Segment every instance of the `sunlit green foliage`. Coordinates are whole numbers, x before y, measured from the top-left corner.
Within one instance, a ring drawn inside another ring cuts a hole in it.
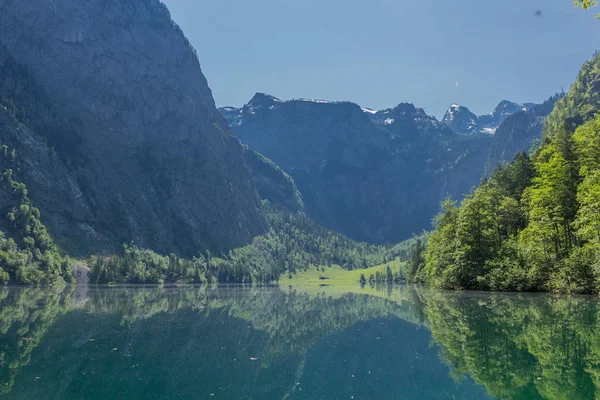
[[[503,255],[510,252],[508,239],[516,234],[525,225],[525,214],[519,203],[524,189],[530,182],[533,171],[531,161],[526,153],[520,153],[511,165],[504,165],[497,169],[493,175],[463,201],[460,207],[450,200],[444,201],[442,213],[434,221],[436,229],[430,236],[425,254],[425,267],[418,276],[422,280],[429,282],[436,286],[448,288],[486,287],[486,282],[481,278],[487,274],[494,274],[496,286],[504,279],[496,273],[498,268],[507,269],[507,265],[498,265],[503,259]],[[496,264],[490,263],[494,259]]]
[[[483,297],[472,293],[446,293],[431,291],[425,291],[420,295],[426,304],[425,311],[434,340],[441,345],[442,358],[453,368],[453,374],[458,378],[469,376],[478,383],[483,385],[492,397],[502,399],[597,399],[600,389],[600,372],[598,338],[598,303],[587,298],[495,294]]]
[[[592,60],[586,63],[568,95],[558,101],[546,124],[545,141],[531,159],[521,153],[512,163],[497,170],[488,181],[484,182],[458,206],[448,203],[436,221],[436,230],[431,236],[422,278],[436,286],[451,288],[472,288],[502,290],[551,290],[565,292],[599,292],[600,279],[600,116],[593,115],[600,110],[600,87],[596,83],[600,77],[600,57],[597,53]]]
[[[552,138],[553,134],[560,131],[566,123],[568,129],[572,130],[593,118],[600,108],[600,85],[597,78],[600,76],[600,53],[595,53],[591,60],[584,63],[575,81],[566,95],[557,101],[553,110],[548,117],[544,127],[544,137],[548,138]]]
[[[37,347],[48,329],[53,323],[57,316],[67,311],[70,293],[73,289],[57,290],[42,289],[26,287],[21,289],[15,289],[11,296],[6,289],[0,290],[0,395],[10,392],[16,375],[20,372],[21,368],[29,363],[33,349]]]
[[[311,266],[324,266],[339,265],[350,270],[375,266],[400,257],[407,257],[412,242],[389,247],[357,242],[342,235],[323,228],[312,220],[300,214],[281,209],[264,200],[263,209],[271,228],[267,234],[253,239],[252,243],[217,257],[210,254],[201,254],[190,260],[180,258],[174,255],[162,256],[151,251],[138,249],[135,245],[126,245],[120,254],[111,257],[95,256],[91,259],[92,283],[151,283],[174,282],[197,283],[211,282],[234,283],[271,282],[278,280],[282,274],[292,274],[305,270]]]
[[[16,154],[4,145],[0,147],[0,166],[5,169],[0,175],[0,184],[9,197],[0,209],[0,225],[6,232],[0,231],[0,282],[7,283],[32,284],[60,284],[73,282],[68,260],[62,257],[42,221],[39,210],[32,205],[25,185],[15,180],[13,172],[9,167],[15,163]]]
[[[574,6],[576,7],[580,7],[585,10],[590,9],[588,8],[594,7],[598,5],[598,2],[595,0],[574,0]],[[596,14],[596,19],[600,19],[600,14]]]
[[[408,282],[412,282],[418,279],[418,275],[425,265],[424,254],[425,247],[420,239],[419,239],[411,250],[410,257],[407,270],[404,277]]]

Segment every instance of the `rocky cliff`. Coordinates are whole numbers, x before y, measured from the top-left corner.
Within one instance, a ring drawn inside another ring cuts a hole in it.
[[[467,135],[477,133],[494,134],[497,128],[509,117],[514,114],[522,111],[526,111],[536,106],[536,104],[530,103],[520,104],[504,100],[497,105],[491,113],[478,116],[473,113],[466,107],[455,104],[451,105],[443,117],[442,122],[446,124],[450,127],[457,133]]]
[[[498,165],[503,162],[510,162],[518,152],[531,150],[532,145],[539,144],[545,120],[553,109],[555,104],[564,94],[560,93],[551,97],[543,103],[538,105],[528,105],[527,109],[519,111],[507,117],[498,128],[495,133],[489,155],[485,165],[484,175],[489,176]]]
[[[269,158],[292,176],[302,194],[306,213],[325,227],[336,230],[356,239],[374,242],[397,242],[429,226],[432,217],[438,210],[440,201],[448,194],[460,196],[478,182],[487,154],[472,154],[468,152],[478,140],[486,150],[492,141],[489,135],[458,136],[448,127],[412,104],[403,103],[393,108],[377,112],[364,109],[354,103],[301,99],[283,101],[267,94],[257,94],[242,108],[225,107],[221,110],[241,140]],[[473,169],[462,179],[455,172],[454,162],[462,155],[466,161],[476,157],[480,166]]]
[[[480,182],[493,144],[495,149],[502,147],[505,139],[496,140],[493,132],[504,124],[513,112],[523,112],[524,106],[502,101],[492,113],[478,117],[463,106],[453,106],[442,122],[409,103],[402,103],[393,108],[377,111],[366,109],[352,103],[302,99],[284,101],[266,94],[257,94],[242,108],[227,107],[220,109],[242,141],[271,159],[292,176],[302,194],[306,213],[324,226],[341,232],[355,239],[373,242],[397,242],[431,227],[431,221],[446,195],[459,200]],[[510,157],[529,146],[532,138],[524,134],[524,139],[502,150],[501,158]]]
[[[304,205],[303,198],[293,178],[285,172],[277,165],[266,157],[245,145],[244,146],[244,154],[246,162],[251,172],[255,182],[259,196],[263,200],[267,200],[288,210],[293,212],[304,213]]]
[[[4,99],[5,109],[19,119],[20,126],[4,114],[0,120],[4,127],[0,141],[11,141],[22,160],[22,174],[33,199],[55,237],[69,250],[76,253],[107,252],[128,241],[157,250],[191,255],[205,249],[220,251],[243,244],[267,229],[260,212],[255,185],[244,160],[243,149],[216,108],[195,52],[180,30],[173,22],[165,6],[157,0],[122,1],[118,0],[0,0],[0,98]]]

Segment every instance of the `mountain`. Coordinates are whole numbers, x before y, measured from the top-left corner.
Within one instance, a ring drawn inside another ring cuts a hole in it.
[[[416,108],[413,104],[407,103],[401,103],[393,108],[375,112],[375,113],[370,112],[368,113],[372,121],[376,124],[383,127],[404,143],[419,140],[422,135],[441,138],[453,136],[453,132],[435,118],[426,114],[422,108]]]
[[[477,133],[481,133],[494,134],[497,128],[510,116],[516,113],[530,109],[536,105],[532,103],[519,104],[505,100],[502,100],[491,113],[479,116],[476,115],[467,108],[463,106],[455,104],[451,105],[441,121],[451,127],[456,133],[466,135]]]
[[[481,131],[482,127],[479,126],[478,117],[467,108],[456,104],[452,104],[443,117],[442,122],[446,124],[457,133],[462,134],[473,134]]]
[[[478,119],[478,123],[486,128],[490,128],[494,129],[498,127],[504,120],[514,114],[522,111],[526,111],[537,105],[533,103],[528,103],[520,104],[505,100],[503,100],[496,106],[492,113],[479,116]]]
[[[485,176],[486,166],[492,169],[503,161],[512,159],[518,152],[529,149],[533,140],[540,135],[541,123],[550,110],[548,105],[519,104],[503,101],[489,115],[477,116],[464,107],[453,104],[441,122],[410,103],[400,103],[396,107],[378,111],[360,107],[355,103],[305,99],[283,100],[268,94],[258,93],[242,108],[226,107],[219,109],[242,142],[271,160],[292,178],[302,196],[305,212],[325,227],[341,232],[357,240],[373,242],[397,242],[430,227],[431,218],[439,211],[439,205],[447,195],[460,200]],[[523,133],[520,125],[510,121],[514,113],[527,115],[531,129]],[[497,130],[501,133],[497,136],[490,134]]]
[[[243,147],[245,160],[250,170],[255,182],[259,196],[262,199],[278,205],[289,211],[302,214],[304,213],[304,202],[301,194],[293,178],[285,172],[271,160],[245,145]]]
[[[382,170],[392,156],[388,148],[390,137],[387,131],[374,124],[368,115],[357,104],[302,100],[282,101],[272,96],[257,94],[241,109],[234,111],[230,108],[224,111],[239,138],[245,143],[270,159],[293,177],[303,196],[305,207],[311,216],[326,227],[343,232],[359,239],[382,237],[381,229],[390,229],[379,225],[386,213],[392,212],[390,204],[383,204],[382,191],[382,185],[389,180],[387,176],[374,177],[373,173],[386,173]],[[389,191],[399,186],[389,181]]]
[[[51,2],[46,0],[0,1],[0,96],[3,106],[0,112],[0,142],[16,152],[18,168],[14,170],[17,178],[26,184],[32,201],[40,209],[43,220],[61,247],[73,254],[110,253],[126,242],[134,241],[141,246],[190,256],[205,248],[218,252],[246,244],[255,236],[266,232],[267,224],[261,212],[254,180],[246,164],[244,150],[217,109],[195,52],[162,3],[156,0],[125,2],[92,0]]]
[[[540,141],[545,120],[553,109],[556,101],[562,97],[562,94],[558,94],[551,97],[543,103],[538,105],[528,105],[525,110],[521,110],[508,116],[500,126],[496,129],[488,158],[485,166],[484,175],[489,176],[497,166],[504,162],[510,162],[518,152],[523,151],[530,150],[532,145]]]
[[[402,103],[393,108],[378,111],[362,108],[354,103],[304,99],[286,101],[258,92],[243,108],[225,107],[220,109],[242,142],[271,160],[293,178],[304,200],[304,211],[322,225],[358,240],[373,242],[398,242],[428,227],[442,200],[448,195],[460,198],[479,182],[492,140],[492,136],[476,132],[470,136],[457,135],[450,127],[411,104]]]

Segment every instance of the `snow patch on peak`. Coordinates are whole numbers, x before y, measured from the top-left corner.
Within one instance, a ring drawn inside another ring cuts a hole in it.
[[[373,114],[373,115],[377,113],[377,111],[372,109],[362,107],[361,109],[364,113]]]
[[[312,103],[325,104],[329,104],[332,102],[325,100],[317,99],[299,98],[297,99],[293,99],[296,101],[308,102]]]
[[[273,96],[263,93],[256,93],[250,101],[243,108],[253,115],[260,109],[265,108],[272,109],[274,104],[283,102],[281,100]]]
[[[229,106],[225,106],[220,108],[220,110],[227,112],[229,112],[238,111],[239,109],[235,107]]]

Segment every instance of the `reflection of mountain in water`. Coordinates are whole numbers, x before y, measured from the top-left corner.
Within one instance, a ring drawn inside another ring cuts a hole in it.
[[[597,299],[585,297],[556,297],[548,295],[527,295],[424,292],[423,297],[427,303],[426,312],[434,340],[442,344],[442,356],[454,369],[454,376],[468,375],[484,386],[491,395],[504,399],[600,399],[600,335],[599,324],[600,308]]]
[[[0,289],[0,395],[10,392],[16,376],[22,367],[27,365],[30,361],[32,352],[40,343],[45,333],[53,323],[58,315],[66,311],[70,294],[69,290],[62,291],[42,290],[29,288]]]
[[[6,398],[103,398],[208,398],[274,398],[388,398],[400,396],[417,399],[482,398],[484,390],[469,379],[457,384],[466,375],[483,385],[490,395],[500,398],[594,398],[600,374],[600,343],[597,331],[598,302],[588,298],[558,298],[545,295],[522,295],[431,292],[422,288],[406,286],[368,296],[360,294],[308,294],[271,288],[88,288],[86,292],[9,289],[0,290],[0,377]],[[432,337],[441,347],[430,347]]]

